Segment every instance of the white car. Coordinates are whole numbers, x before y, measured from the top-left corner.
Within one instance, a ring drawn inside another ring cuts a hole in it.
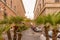
[[[50,31],[52,30],[48,31],[49,37],[52,38],[52,31]]]
[[[58,38],[60,38],[60,31],[57,35]]]
[[[52,38],[52,33],[54,33],[50,30],[48,33],[50,38]],[[58,38],[60,38],[60,32],[58,32],[57,37]]]
[[[34,27],[36,28],[31,28],[36,32],[42,32],[42,29],[39,27]]]

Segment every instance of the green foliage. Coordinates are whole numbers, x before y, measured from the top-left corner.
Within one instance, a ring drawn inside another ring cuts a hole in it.
[[[4,20],[0,20],[0,24],[4,24],[8,23],[8,19],[2,19]]]
[[[29,28],[24,24],[23,25],[24,19],[22,17],[18,16],[15,17],[11,16],[10,18],[6,18],[5,20],[5,18],[1,20],[0,21],[0,25],[4,25],[0,27],[0,35],[2,38],[2,33],[5,32],[6,32],[10,29],[10,25],[14,23],[17,27],[18,25],[18,27],[17,31],[20,32],[24,31],[25,30]],[[28,19],[27,21],[29,21]]]
[[[17,32],[21,32],[28,29],[28,27],[24,24],[19,24],[21,25],[17,24],[19,25],[15,25],[19,27],[18,28]]]
[[[36,24],[44,24],[49,23],[54,26],[54,29],[58,23],[59,25],[60,23],[60,13],[56,13],[58,14],[50,14],[52,15],[49,14],[45,16],[40,16],[35,20]]]
[[[8,24],[17,23],[15,24],[20,23],[24,20],[22,17],[18,16],[14,17],[12,16],[9,18],[5,18],[7,19],[0,20],[0,24]]]
[[[2,34],[3,32],[7,32],[10,28],[10,25],[8,24],[1,24],[0,29],[0,40],[2,40]]]
[[[59,14],[50,15],[50,13],[47,17],[47,20],[50,24],[55,25],[59,24],[60,22],[60,17],[59,19],[60,15],[60,14],[58,15]]]
[[[18,30],[16,31],[21,32],[27,29],[28,28],[24,26],[20,26]]]
[[[4,25],[0,27],[0,34],[1,36],[2,32],[7,31],[10,29],[10,25],[8,24],[2,24]]]
[[[31,22],[32,20],[26,18],[25,17],[24,22]]]
[[[19,16],[13,17],[12,15],[10,18],[10,22],[13,23],[21,23],[23,20],[23,18]]]
[[[38,24],[44,24],[45,22],[44,18],[45,19],[43,16],[40,16],[35,20],[36,24],[40,25]]]
[[[0,36],[0,40],[3,40],[2,36]]]

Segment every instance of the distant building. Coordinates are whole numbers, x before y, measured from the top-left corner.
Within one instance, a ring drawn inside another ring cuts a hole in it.
[[[46,15],[50,13],[51,14],[55,13],[60,11],[60,0],[36,0],[36,2],[34,10],[34,15],[35,19],[40,15]]]
[[[3,17],[4,12],[8,17],[11,16],[18,16],[16,15],[23,17],[25,17],[25,10],[23,5],[22,0],[0,0],[0,18],[4,18]]]

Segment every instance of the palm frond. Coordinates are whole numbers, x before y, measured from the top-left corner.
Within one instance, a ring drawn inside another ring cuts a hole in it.
[[[44,24],[45,21],[43,16],[40,16],[35,20],[36,24],[40,25],[38,24]]]
[[[18,16],[14,17],[12,17],[14,16],[10,17],[10,21],[13,23],[21,23],[23,20],[23,18]]]

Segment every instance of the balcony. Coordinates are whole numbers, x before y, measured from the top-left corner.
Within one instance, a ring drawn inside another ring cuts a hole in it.
[[[45,7],[60,7],[60,3],[45,3]]]

